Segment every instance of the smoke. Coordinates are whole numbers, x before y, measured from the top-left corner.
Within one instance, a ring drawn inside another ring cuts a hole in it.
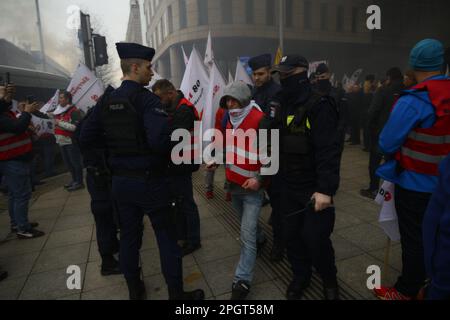
[[[54,60],[69,71],[73,70],[80,60],[81,56],[81,52],[78,48],[78,41],[76,32],[67,28],[62,28],[59,26],[65,26],[65,11],[59,11],[63,14],[55,14],[55,10],[49,7],[50,1],[40,1],[41,19],[43,30],[44,43],[46,55]],[[0,38],[4,38],[22,48],[33,50],[40,51],[39,31],[37,25],[37,16],[36,12],[35,1],[29,0],[2,0],[0,3],[0,21],[2,21],[0,31]]]

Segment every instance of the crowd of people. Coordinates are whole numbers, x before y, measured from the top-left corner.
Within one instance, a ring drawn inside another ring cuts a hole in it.
[[[362,196],[374,199],[378,192],[381,179],[395,183],[395,202],[401,237],[403,271],[394,287],[375,288],[374,294],[382,300],[450,299],[450,176],[450,78],[444,75],[447,65],[443,45],[437,40],[427,39],[418,43],[411,51],[409,64],[412,69],[403,75],[399,68],[389,68],[384,79],[377,82],[373,75],[366,76],[364,84],[353,83],[335,87],[331,83],[331,70],[323,63],[310,76],[308,59],[298,54],[284,56],[279,64],[273,66],[271,54],[250,58],[249,65],[253,72],[254,88],[242,82],[232,82],[225,88],[216,117],[215,128],[228,138],[224,140],[227,201],[231,201],[240,222],[241,251],[233,279],[230,279],[231,300],[245,300],[251,290],[256,260],[266,240],[259,223],[262,207],[269,203],[272,209],[271,220],[274,241],[270,256],[274,264],[288,257],[293,276],[285,294],[288,300],[300,300],[310,285],[314,267],[323,282],[323,299],[339,300],[339,290],[334,248],[330,237],[334,229],[336,215],[333,198],[339,190],[341,158],[346,142],[355,145],[363,144],[363,150],[369,152],[369,188],[360,191]],[[83,168],[86,168],[86,184],[91,197],[91,209],[95,218],[98,247],[102,259],[101,272],[103,276],[124,274],[131,299],[140,300],[147,297],[139,266],[139,251],[142,245],[144,215],[149,217],[156,235],[162,270],[171,300],[202,300],[205,296],[201,289],[185,292],[183,281],[183,257],[201,249],[200,216],[193,194],[192,174],[200,170],[200,165],[194,164],[196,140],[192,139],[188,154],[189,163],[175,164],[170,155],[176,143],[170,137],[179,128],[193,133],[200,116],[192,103],[168,80],[158,80],[150,91],[144,88],[151,80],[154,49],[131,43],[117,43],[124,78],[120,88],[109,87],[96,105],[85,115],[72,104],[70,92],[61,91],[58,108],[52,113],[56,125],[55,136],[72,178],[66,189],[72,192],[84,188]],[[9,194],[11,225],[19,238],[27,239],[44,235],[28,219],[28,204],[31,193],[32,134],[29,130],[31,114],[39,109],[37,103],[25,103],[20,117],[10,111],[14,86],[4,86],[0,92],[0,166]],[[265,147],[270,154],[274,143],[279,143],[279,171],[275,174],[267,174],[267,164],[260,157],[261,145],[250,132],[278,130],[280,142],[269,141]],[[214,197],[214,174],[222,162],[211,161],[204,164],[208,200]],[[240,134],[251,137],[240,144]],[[0,279],[7,276],[7,272],[0,272]]]

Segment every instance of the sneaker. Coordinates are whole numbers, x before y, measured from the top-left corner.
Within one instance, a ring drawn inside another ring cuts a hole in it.
[[[332,288],[324,288],[323,293],[324,291],[324,300],[333,301],[335,301],[340,300],[339,293],[339,289],[338,287],[334,287]]]
[[[209,199],[213,199],[214,198],[214,194],[213,191],[210,191],[206,192],[206,198]]]
[[[238,281],[237,283],[233,284],[232,289],[232,293],[231,300],[245,300],[248,295],[250,291],[250,284],[244,281]]]
[[[45,233],[44,232],[33,229],[31,229],[27,231],[18,231],[17,233],[17,237],[20,239],[31,239],[41,237],[45,235]]]
[[[231,202],[232,200],[232,198],[231,193],[227,192],[226,195],[226,200],[225,198],[226,202]]]
[[[374,200],[375,200],[376,197],[378,193],[378,190],[365,189],[361,189],[363,190],[360,190],[360,195],[367,198]]]
[[[201,244],[197,244],[195,245],[188,243],[186,243],[182,248],[182,256],[184,257],[191,254],[196,251],[202,248]]]
[[[4,280],[8,277],[8,272],[6,271],[0,270],[0,282]]]
[[[169,300],[174,301],[200,301],[205,299],[205,294],[203,290],[199,289],[192,291],[187,292],[178,290],[173,290],[169,288]]]
[[[31,222],[30,224],[29,222],[31,229],[34,229],[38,227],[39,225],[39,223],[35,222]],[[18,227],[16,226],[11,226],[11,233],[17,233],[18,231]]]
[[[67,188],[67,191],[72,192],[84,189],[85,188],[84,184],[73,184],[71,187]]]
[[[414,299],[411,297],[406,296],[399,292],[393,287],[382,287],[379,289],[374,289],[374,293],[377,298],[381,300],[396,300],[409,301]]]
[[[70,183],[64,185],[64,188],[67,189],[73,186],[74,184],[74,182],[70,182]]]
[[[119,262],[112,255],[110,256],[106,256],[102,257],[101,274],[102,276],[106,276],[117,275],[122,274],[122,273],[120,269]]]

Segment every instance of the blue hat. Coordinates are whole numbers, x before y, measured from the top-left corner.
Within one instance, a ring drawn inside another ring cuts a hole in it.
[[[145,60],[152,61],[153,58],[155,54],[155,50],[152,48],[144,46],[134,43],[116,43],[116,46],[119,57],[123,60],[124,59],[140,59]]]
[[[263,55],[257,56],[250,59],[248,63],[249,67],[254,71],[255,71],[261,68],[268,67],[270,68],[272,65],[272,58],[271,54],[265,54]]]
[[[414,70],[421,71],[437,71],[442,70],[444,63],[444,48],[441,42],[437,40],[431,39],[426,39],[419,42],[412,50],[410,56],[410,65]]]

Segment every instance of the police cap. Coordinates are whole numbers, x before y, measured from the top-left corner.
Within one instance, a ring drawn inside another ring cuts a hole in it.
[[[258,56],[254,57],[249,60],[248,64],[253,71],[255,71],[261,68],[268,67],[270,68],[272,65],[272,58],[271,54],[265,54]]]
[[[295,69],[295,68],[302,67],[308,69],[309,69],[309,64],[307,60],[303,56],[297,55],[287,55],[282,58],[280,64],[277,65],[273,67],[272,72],[277,72],[286,73],[291,71]]]
[[[145,60],[152,61],[153,58],[155,54],[155,49],[138,44],[134,43],[116,43],[116,46],[118,54],[121,60],[128,59],[140,59]]]

